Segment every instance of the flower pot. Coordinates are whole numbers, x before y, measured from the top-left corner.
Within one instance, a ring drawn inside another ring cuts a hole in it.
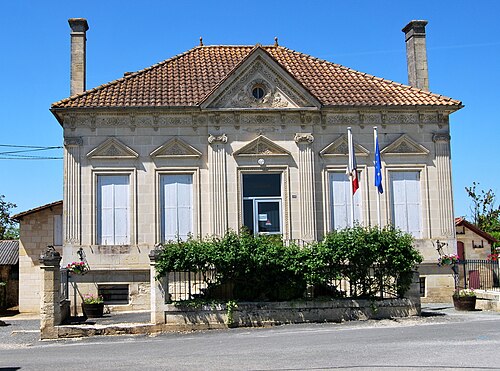
[[[465,297],[453,297],[453,301],[455,309],[459,311],[471,311],[475,310],[476,298],[475,296],[467,296]]]
[[[89,318],[98,318],[103,316],[104,307],[104,303],[92,304],[88,304],[82,303],[82,308],[83,314]]]

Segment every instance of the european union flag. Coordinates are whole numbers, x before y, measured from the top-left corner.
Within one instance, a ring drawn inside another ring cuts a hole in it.
[[[375,168],[375,185],[378,189],[378,191],[381,195],[383,193],[382,178],[382,168],[381,159],[378,140],[378,136],[376,128],[374,129],[375,147],[375,164],[374,162]]]

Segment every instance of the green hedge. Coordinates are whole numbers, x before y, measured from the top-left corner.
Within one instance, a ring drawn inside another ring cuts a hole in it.
[[[191,239],[184,241],[166,243],[157,260],[156,267],[159,276],[165,275],[169,272],[180,271],[202,272],[213,268],[217,272],[216,281],[209,283],[209,289],[205,294],[207,298],[217,299],[217,287],[224,285],[231,285],[233,298],[241,300],[266,300],[275,301],[296,299],[303,297],[308,286],[315,288],[318,295],[364,297],[373,297],[381,289],[402,296],[410,285],[413,271],[422,258],[417,250],[412,247],[413,240],[411,236],[393,228],[364,228],[359,226],[327,234],[323,241],[301,246],[294,243],[284,243],[280,236],[264,235],[253,236],[243,231],[239,234],[230,231],[222,238]],[[332,284],[332,280],[347,279],[352,283],[350,293],[341,292]]]

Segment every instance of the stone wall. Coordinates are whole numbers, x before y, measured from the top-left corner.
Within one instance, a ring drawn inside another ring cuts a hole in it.
[[[485,239],[466,227],[459,226],[457,229],[457,241],[460,241],[464,243],[465,260],[466,259],[472,260],[471,259],[485,260],[489,257],[487,256],[492,253],[491,244]],[[458,233],[460,231],[466,232],[462,234]]]
[[[62,205],[58,205],[51,208],[47,208],[31,214],[24,216],[20,222],[19,268],[19,284],[20,288],[19,307],[19,312],[39,313],[40,307],[40,285],[41,275],[39,267],[39,262],[40,254],[44,252],[47,246],[54,244],[54,215],[62,215]],[[61,253],[63,248],[56,245],[56,250]]]

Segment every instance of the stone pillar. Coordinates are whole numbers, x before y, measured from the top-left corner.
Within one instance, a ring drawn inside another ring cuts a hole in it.
[[[87,20],[82,18],[72,18],[68,20],[71,30],[71,56],[70,95],[80,94],[85,91],[86,79],[86,31],[89,29]]]
[[[418,271],[414,271],[413,273],[412,282],[408,291],[406,292],[405,297],[412,301],[413,306],[414,305],[417,312],[417,316],[421,314],[421,307],[420,286],[420,276]]]
[[[62,320],[60,305],[61,297],[60,292],[61,288],[60,267],[61,256],[52,246],[48,246],[47,251],[39,257],[40,267],[42,271],[42,276],[40,294],[41,299],[40,306],[40,323],[41,339],[54,339],[58,338],[58,332],[56,326],[60,325]]]
[[[224,134],[216,136],[210,134],[208,139],[211,149],[209,149],[209,164],[208,164],[210,176],[210,188],[211,204],[210,202],[212,233],[217,236],[222,236],[228,231],[227,202],[227,187],[226,150],[227,136]]]
[[[315,188],[314,165],[314,153],[311,147],[315,137],[310,133],[297,133],[294,139],[297,144],[299,149],[298,166],[299,174],[300,204],[301,236],[301,240],[311,241],[316,239],[316,226],[315,203]]]
[[[438,179],[439,204],[438,206],[440,214],[440,237],[445,237],[451,239],[455,239],[455,230],[453,204],[453,199],[451,173],[450,148],[450,135],[447,133],[442,134],[434,134],[433,139],[435,144],[437,179]]]
[[[428,22],[424,20],[413,20],[406,25],[402,30],[405,34],[407,58],[408,80],[410,86],[429,91],[428,70],[428,65],[426,53],[426,38],[425,27]]]
[[[151,323],[156,324],[165,324],[165,306],[167,299],[169,295],[168,290],[168,276],[157,278],[156,261],[158,256],[159,250],[153,250],[149,253],[150,263],[150,305]]]

